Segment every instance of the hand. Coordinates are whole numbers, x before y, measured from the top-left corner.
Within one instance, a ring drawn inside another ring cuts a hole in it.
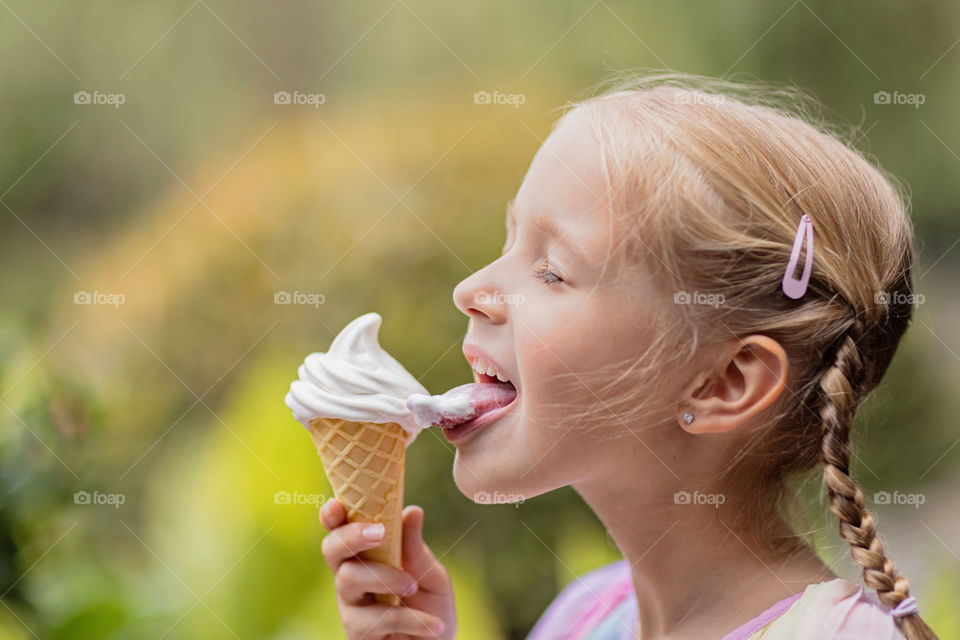
[[[382,525],[378,536],[368,540],[363,534],[367,527],[379,528],[369,523],[347,523],[345,507],[334,497],[320,508],[320,521],[330,532],[322,541],[322,551],[326,561],[334,573],[338,608],[349,640],[410,640],[423,637],[453,640],[456,629],[456,616],[452,584],[445,568],[437,560],[422,538],[423,510],[418,506],[409,506],[403,509],[402,558],[403,571],[379,562],[366,561],[357,557],[360,552],[378,546],[382,540]],[[391,606],[377,601],[375,595],[389,593],[401,596],[401,606]]]

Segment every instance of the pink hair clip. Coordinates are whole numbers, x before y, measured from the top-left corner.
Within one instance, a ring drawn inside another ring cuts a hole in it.
[[[805,213],[800,219],[794,241],[789,261],[782,280],[782,290],[790,298],[797,299],[803,296],[807,289],[812,269],[813,249],[813,230],[812,221]],[[798,264],[801,245],[805,236],[807,242],[804,268],[800,279],[795,279],[793,275]]]
[[[919,613],[918,607],[914,596],[909,596],[909,597],[901,601],[895,608],[891,610],[891,615],[896,618]]]

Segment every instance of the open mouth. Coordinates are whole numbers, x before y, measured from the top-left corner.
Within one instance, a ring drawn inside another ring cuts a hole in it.
[[[475,400],[475,407],[478,418],[491,411],[511,405],[519,395],[517,388],[510,380],[502,381],[485,374],[476,374],[477,381],[473,386],[473,396]]]
[[[474,383],[466,385],[473,403],[473,410],[468,416],[446,421],[440,425],[446,438],[452,442],[481,427],[491,424],[509,412],[519,396],[518,388],[504,375],[483,360],[476,358],[470,364],[474,371]]]
[[[496,377],[490,375],[478,373],[475,372],[475,378],[477,383],[494,384],[511,389],[516,393],[516,386],[509,380],[501,380]]]
[[[508,406],[514,402],[519,394],[516,386],[507,374],[503,373],[499,365],[482,356],[468,357],[468,361],[473,371],[475,383],[473,387],[472,394],[475,404],[477,419],[489,412]]]
[[[479,349],[469,344],[464,352],[473,371],[474,382],[457,386],[439,395],[433,395],[418,393],[410,395],[405,402],[406,406],[417,425],[421,428],[432,426],[440,427],[447,440],[453,441],[483,426],[491,424],[511,411],[520,395],[519,389],[499,365],[479,355]]]

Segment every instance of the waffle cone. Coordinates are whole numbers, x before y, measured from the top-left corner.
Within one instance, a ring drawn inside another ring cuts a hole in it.
[[[340,419],[318,418],[311,421],[309,430],[334,493],[346,509],[348,522],[371,522],[382,523],[386,529],[382,545],[357,554],[363,559],[380,562],[402,569],[402,522],[404,466],[407,434],[401,425],[394,423],[360,423]],[[378,595],[378,599],[393,604],[399,603],[396,597]]]

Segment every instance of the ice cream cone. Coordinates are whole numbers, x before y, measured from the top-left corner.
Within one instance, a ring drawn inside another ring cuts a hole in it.
[[[311,420],[309,430],[334,493],[346,509],[348,522],[381,522],[385,528],[383,543],[377,547],[359,553],[360,558],[384,563],[402,569],[401,553],[403,484],[407,432],[397,423],[356,422],[334,418],[316,418]],[[377,595],[378,600],[392,604],[400,604],[397,596]]]
[[[379,345],[377,334],[383,318],[372,312],[353,319],[334,339],[326,353],[317,352],[307,355],[285,397],[285,403],[297,420],[310,432],[335,495],[345,505],[348,521],[383,523],[385,530],[384,540],[377,547],[358,553],[361,559],[380,562],[402,569],[402,519],[405,452],[421,429],[406,406],[406,399],[413,394],[428,394],[427,390],[398,362]],[[391,595],[377,595],[379,601],[400,605],[399,598]]]

